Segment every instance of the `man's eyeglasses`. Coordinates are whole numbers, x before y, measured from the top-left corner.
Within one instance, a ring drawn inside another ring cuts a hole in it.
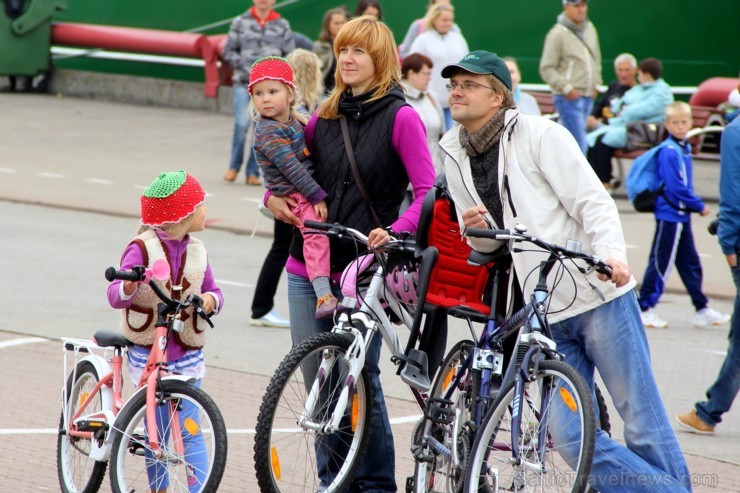
[[[490,90],[494,90],[493,88],[485,85],[470,81],[459,83],[451,82],[445,86],[448,92],[452,92],[459,87],[465,93],[474,91],[480,87],[485,88]]]

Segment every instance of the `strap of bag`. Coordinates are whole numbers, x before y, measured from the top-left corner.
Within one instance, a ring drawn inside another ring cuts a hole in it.
[[[340,121],[345,148],[351,167],[352,172],[355,182],[367,205],[368,206],[374,221],[379,228],[383,228],[382,224],[379,219],[373,207],[366,190],[357,166],[354,153],[350,139],[348,127],[345,116],[341,114]]]
[[[674,209],[680,212],[695,212],[690,209],[678,206],[668,198],[665,192],[665,183],[661,183],[656,191],[658,195],[662,197],[667,204]]]
[[[562,24],[558,24],[562,26],[574,35],[586,48],[591,56],[593,60],[597,60],[593,50],[592,49],[586,42],[583,38],[576,33],[576,31],[568,26]]]

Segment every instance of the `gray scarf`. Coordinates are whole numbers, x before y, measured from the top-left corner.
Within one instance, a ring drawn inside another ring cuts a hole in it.
[[[481,155],[487,151],[499,142],[504,127],[505,113],[508,108],[502,107],[482,128],[470,134],[465,127],[461,127],[459,135],[459,140],[460,144],[466,151],[469,156],[474,157]]]
[[[558,24],[561,24],[572,31],[583,41],[584,37],[585,30],[589,22],[588,18],[584,19],[583,23],[579,24],[574,23],[564,12],[558,16],[557,21]]]

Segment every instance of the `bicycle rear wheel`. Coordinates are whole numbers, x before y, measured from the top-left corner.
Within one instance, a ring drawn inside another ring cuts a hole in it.
[[[93,493],[98,491],[104,477],[107,463],[93,460],[89,456],[92,445],[91,439],[72,437],[66,433],[64,419],[64,412],[62,412],[59,429],[65,431],[59,433],[57,441],[57,465],[58,475],[61,491],[65,493]],[[99,376],[93,364],[87,361],[83,361],[77,364],[75,371],[68,378],[66,386],[66,395],[67,401],[63,403],[68,412],[69,420],[76,413],[80,406],[91,394],[99,380]],[[88,415],[102,411],[102,399],[99,393],[88,405],[83,414]]]
[[[357,382],[347,382],[348,368],[347,351],[354,339],[348,335],[333,333],[320,333],[292,349],[277,369],[265,393],[257,422],[254,451],[256,475],[261,492],[344,491],[350,484],[364,452],[369,434],[368,429],[371,411],[372,391],[366,371],[362,370]],[[335,410],[342,415],[337,429],[329,429],[329,422]],[[346,388],[350,392],[344,408],[336,409],[340,395]]]
[[[521,422],[518,430],[513,429],[512,415],[514,407],[515,389],[513,383],[504,389],[484,420],[474,442],[466,476],[467,491],[479,491],[474,485],[482,485],[494,491],[537,492],[564,492],[581,493],[586,490],[594,452],[595,420],[592,396],[584,380],[576,370],[563,362],[550,360],[539,363],[539,371],[533,381],[525,382],[524,399],[521,408]],[[518,460],[513,457],[513,440],[517,441],[519,452]]]
[[[227,436],[223,418],[214,401],[202,390],[186,382],[178,380],[162,380],[161,391],[157,393],[158,400],[156,412],[159,444],[163,453],[159,458],[155,457],[150,447],[146,429],[146,395],[142,393],[135,397],[135,401],[123,411],[116,422],[112,447],[110,479],[113,493],[145,492],[165,489],[169,492],[191,492],[208,493],[216,491],[223,475],[227,452]]]
[[[455,344],[445,357],[437,373],[430,391],[430,398],[426,405],[426,415],[433,418],[423,417],[416,426],[412,439],[412,449],[419,455],[422,451],[425,440],[433,439],[453,451],[453,455],[446,455],[433,448],[428,449],[429,456],[422,458],[417,456],[413,482],[414,488],[418,481],[424,481],[425,491],[434,492],[456,493],[461,491],[472,435],[469,425],[472,420],[473,384],[473,375],[469,359],[475,346],[474,341],[464,340]]]

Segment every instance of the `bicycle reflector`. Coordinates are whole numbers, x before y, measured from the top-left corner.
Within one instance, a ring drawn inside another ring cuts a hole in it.
[[[198,424],[194,419],[190,418],[186,418],[183,423],[185,428],[187,431],[191,436],[195,436],[199,433],[200,429],[199,425]]]
[[[270,455],[271,457],[271,466],[275,477],[278,481],[281,480],[281,473],[280,462],[277,451],[276,447],[272,446]]]
[[[351,418],[351,429],[353,433],[355,432],[358,420],[359,407],[358,400],[358,396],[355,392],[352,399]]]
[[[561,397],[570,410],[574,412],[578,409],[575,401],[570,391],[566,389],[561,387],[559,391]]]

